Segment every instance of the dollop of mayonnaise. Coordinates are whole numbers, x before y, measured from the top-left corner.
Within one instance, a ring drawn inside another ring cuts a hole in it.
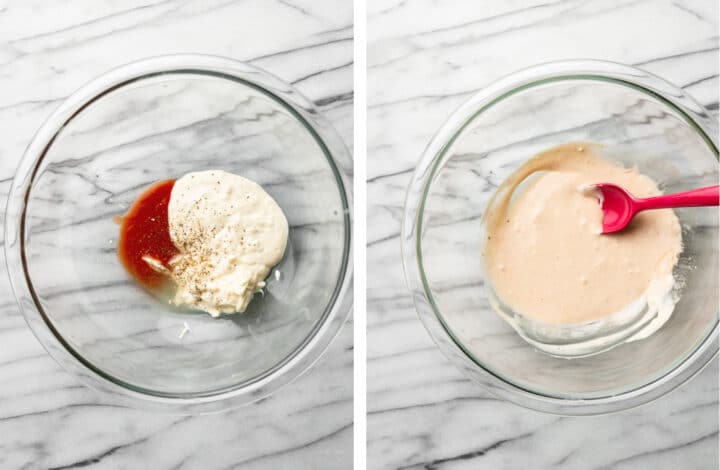
[[[178,287],[170,303],[204,311],[215,317],[225,314],[244,312],[254,294],[265,286],[265,280],[272,268],[280,262],[286,249],[288,234],[288,222],[282,210],[271,196],[258,184],[241,176],[217,170],[188,173],[174,183],[168,207],[169,235],[181,253],[170,261],[171,276]]]

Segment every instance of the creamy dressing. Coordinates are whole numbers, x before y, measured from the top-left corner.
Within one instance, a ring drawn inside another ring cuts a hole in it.
[[[214,170],[187,174],[175,182],[168,206],[168,221],[171,240],[181,252],[169,262],[170,274],[177,287],[171,303],[205,311],[214,316],[245,311],[254,294],[265,286],[265,280],[273,266],[279,263],[285,252],[288,235],[288,223],[281,209],[271,196],[257,184],[243,177],[222,171]]]
[[[586,189],[591,184],[605,182],[618,184],[639,198],[662,194],[655,182],[635,169],[627,169],[596,156],[597,145],[572,143],[559,146],[542,153],[525,163],[499,187],[484,216],[485,238],[483,245],[483,264],[492,288],[503,303],[522,316],[544,324],[582,324],[633,309],[641,304],[663,320],[653,322],[653,331],[661,326],[675,307],[669,296],[675,284],[672,273],[682,249],[681,225],[672,210],[657,210],[639,213],[627,229],[617,234],[602,235],[602,212],[595,193]]]

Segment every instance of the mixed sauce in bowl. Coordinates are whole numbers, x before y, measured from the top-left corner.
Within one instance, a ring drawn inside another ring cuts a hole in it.
[[[520,317],[544,334],[556,332],[556,340],[571,342],[602,331],[603,321],[609,329],[623,323],[636,327],[641,318],[648,324],[623,339],[642,339],[656,331],[668,320],[678,299],[675,294],[677,281],[672,275],[682,250],[682,228],[672,209],[641,212],[624,231],[612,234],[602,234],[602,211],[595,192],[586,190],[599,182],[608,182],[620,185],[639,197],[657,196],[661,193],[655,181],[633,168],[626,168],[599,156],[601,145],[587,143],[569,143],[546,150],[523,164],[499,186],[484,216],[483,266],[498,304],[493,307],[514,325],[513,320]]]

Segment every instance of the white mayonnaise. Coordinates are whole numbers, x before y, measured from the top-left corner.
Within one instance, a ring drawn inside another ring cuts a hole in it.
[[[177,305],[202,310],[214,316],[245,311],[255,292],[263,288],[269,272],[283,257],[288,239],[288,223],[281,209],[272,197],[257,184],[240,176],[217,170],[188,173],[175,182],[168,208],[170,237],[181,253],[170,261],[171,276],[178,286],[171,302]]]

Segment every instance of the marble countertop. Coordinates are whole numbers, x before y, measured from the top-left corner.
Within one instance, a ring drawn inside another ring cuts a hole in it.
[[[592,58],[628,63],[651,71],[682,87],[718,116],[718,1],[622,0],[592,1],[567,0],[547,1],[463,2],[379,0],[369,3],[368,36],[368,387],[368,468],[375,469],[584,469],[718,469],[718,359],[690,382],[652,404],[614,415],[585,418],[558,417],[521,408],[493,397],[465,378],[437,349],[418,319],[403,280],[399,235],[404,195],[414,167],[428,141],[451,112],[477,90],[504,75],[530,65],[559,59]]]
[[[345,0],[277,0],[271,1],[179,0],[111,2],[95,0],[30,2],[12,0],[0,3],[0,121],[4,130],[0,153],[0,199],[5,200],[18,161],[34,132],[63,99],[92,78],[114,67],[146,57],[172,53],[199,53],[225,56],[252,63],[294,84],[321,108],[347,142],[352,142],[352,72],[353,54],[352,3]],[[4,273],[0,277],[0,469],[136,468],[183,469],[347,468],[352,456],[353,339],[352,324],[347,324],[321,361],[294,383],[257,404],[224,413],[194,417],[159,414],[104,405],[100,396],[60,368],[45,352],[21,318]]]

